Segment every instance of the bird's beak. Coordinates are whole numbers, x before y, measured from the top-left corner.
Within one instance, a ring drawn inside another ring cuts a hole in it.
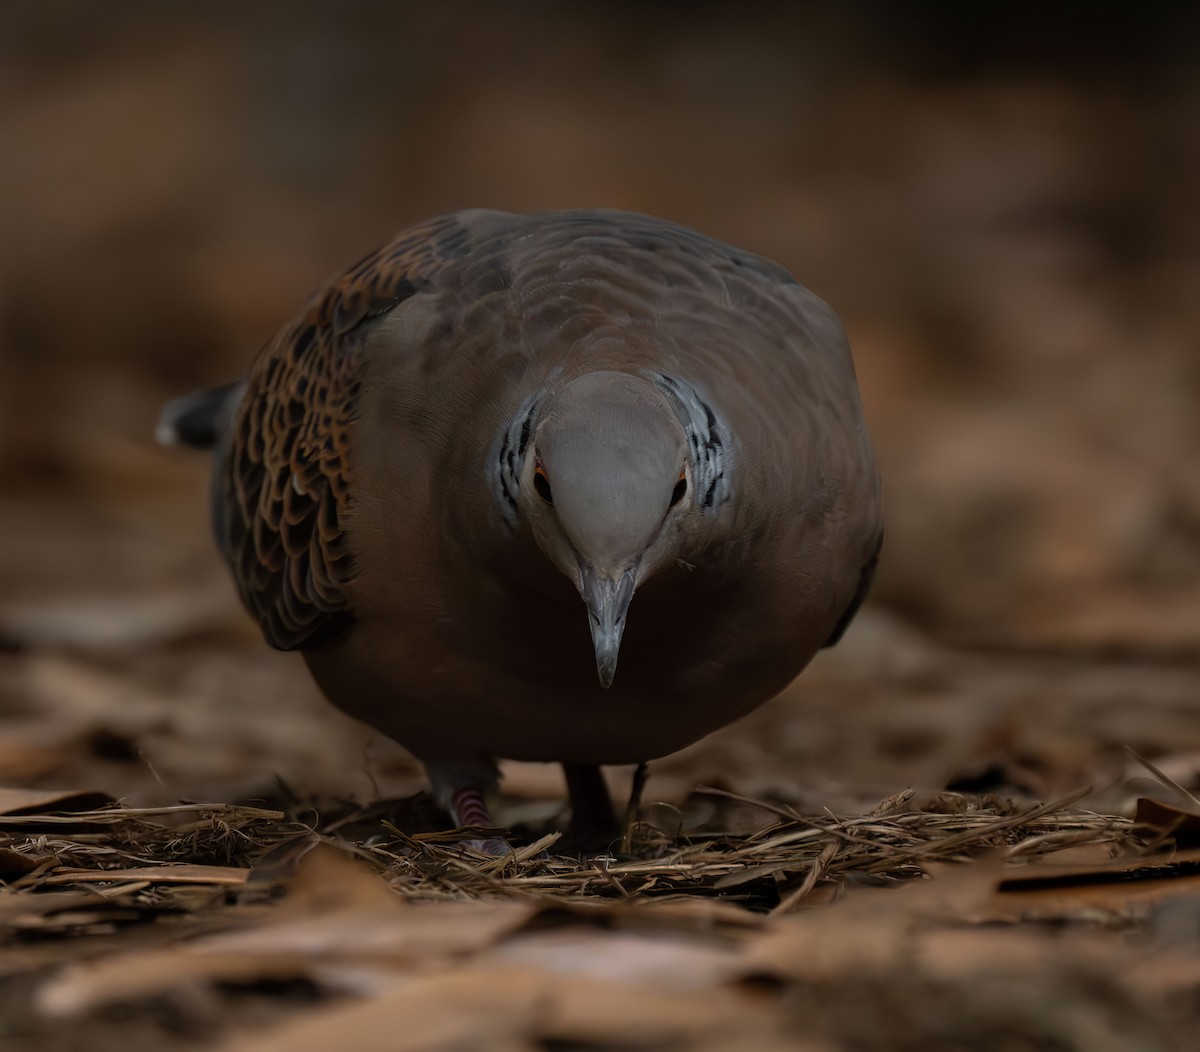
[[[598,675],[602,687],[609,688],[614,680],[619,650],[628,608],[635,590],[637,562],[616,576],[600,575],[587,566],[580,569],[580,593],[588,609]]]

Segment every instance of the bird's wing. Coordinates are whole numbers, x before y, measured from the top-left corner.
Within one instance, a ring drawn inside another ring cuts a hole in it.
[[[352,450],[348,448],[348,431],[356,415],[368,324],[429,285],[466,251],[477,224],[470,215],[449,215],[404,231],[395,241],[366,257],[314,298],[304,314],[274,337],[252,365],[218,472],[216,496],[219,539],[243,601],[273,647],[285,650],[310,648],[343,630],[354,620],[345,595],[354,569],[343,527],[351,500]]]

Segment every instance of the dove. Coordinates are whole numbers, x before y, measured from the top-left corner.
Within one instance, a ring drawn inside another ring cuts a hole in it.
[[[472,209],[415,225],[335,279],[267,344],[239,383],[177,399],[165,409],[159,437],[213,450],[212,513],[217,542],[245,606],[273,648],[300,652],[321,691],[338,708],[397,740],[423,762],[437,796],[460,825],[488,826],[499,758],[563,764],[576,829],[613,830],[614,817],[601,766],[642,763],[672,753],[750,712],[788,686],[820,649],[837,643],[868,591],[882,541],[881,490],[846,336],[832,309],[774,262],[662,219],[597,209],[517,215]]]

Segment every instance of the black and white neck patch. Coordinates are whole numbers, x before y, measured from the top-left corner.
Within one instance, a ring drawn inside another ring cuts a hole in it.
[[[729,437],[727,430],[718,420],[711,408],[690,385],[676,378],[656,372],[648,372],[647,375],[668,398],[686,432],[693,468],[697,502],[703,510],[712,511],[731,498],[731,487],[725,473],[728,459]]]
[[[533,422],[539,402],[537,396],[531,396],[521,407],[501,437],[495,483],[499,505],[506,521],[513,527],[517,525],[518,513],[517,495],[520,488],[520,478],[525,457],[532,436]]]

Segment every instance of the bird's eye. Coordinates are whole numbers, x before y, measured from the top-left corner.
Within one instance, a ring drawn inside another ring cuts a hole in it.
[[[681,469],[679,477],[672,494],[670,504],[673,506],[680,502],[686,494],[688,486],[685,469]]]
[[[534,488],[540,498],[548,504],[553,506],[553,501],[551,488],[549,480],[544,468],[540,462],[537,462],[535,466],[534,479]]]

